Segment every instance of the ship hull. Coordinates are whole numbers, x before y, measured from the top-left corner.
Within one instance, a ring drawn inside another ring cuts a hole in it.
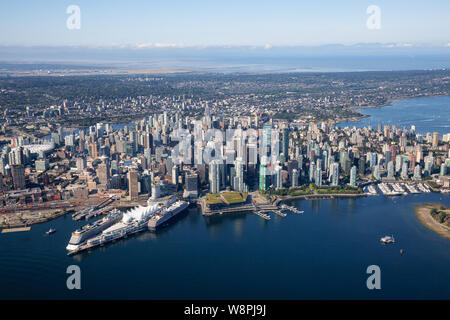
[[[189,206],[190,205],[186,202],[185,202],[181,204],[181,206],[176,208],[172,211],[168,213],[167,213],[157,221],[156,222],[152,221],[149,221],[148,225],[148,229],[151,231],[155,231],[165,225],[166,225],[172,221],[181,213],[186,210]]]

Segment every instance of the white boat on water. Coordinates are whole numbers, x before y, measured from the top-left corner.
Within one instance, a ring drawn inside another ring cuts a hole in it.
[[[395,240],[393,236],[386,236],[384,237],[383,237],[379,240],[384,244],[396,243],[395,242]]]

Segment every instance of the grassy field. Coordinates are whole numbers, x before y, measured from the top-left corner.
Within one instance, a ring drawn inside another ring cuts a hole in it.
[[[249,193],[243,193],[232,191],[228,192],[224,192],[219,194],[206,194],[206,203],[209,205],[221,204],[224,203],[228,205],[235,204],[243,203],[247,200],[248,194]]]

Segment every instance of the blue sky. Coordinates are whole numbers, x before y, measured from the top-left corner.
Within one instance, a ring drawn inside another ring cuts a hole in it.
[[[3,0],[0,4],[0,45],[51,46],[77,45],[84,46],[214,46],[239,45],[262,46],[281,46],[370,43],[406,43],[416,45],[429,45],[442,46],[450,44],[450,1],[446,0],[428,1],[408,0],[377,0],[367,1],[363,0],[343,1],[329,0],[303,1],[229,0],[225,1],[211,0],[207,1],[185,0],[138,1],[100,0],[49,0],[31,1],[17,0],[8,2]],[[73,4],[81,8],[81,30],[67,30],[66,25],[67,17],[66,8]],[[369,5],[378,5],[381,10],[381,30],[369,30],[366,26],[367,15],[366,10]]]

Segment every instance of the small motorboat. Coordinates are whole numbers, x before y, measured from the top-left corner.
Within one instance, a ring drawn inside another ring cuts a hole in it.
[[[384,237],[383,237],[379,240],[384,244],[396,243],[395,242],[395,240],[393,236],[386,236]]]
[[[46,234],[49,235],[50,235],[56,232],[56,229],[50,228],[47,232],[46,230]]]

